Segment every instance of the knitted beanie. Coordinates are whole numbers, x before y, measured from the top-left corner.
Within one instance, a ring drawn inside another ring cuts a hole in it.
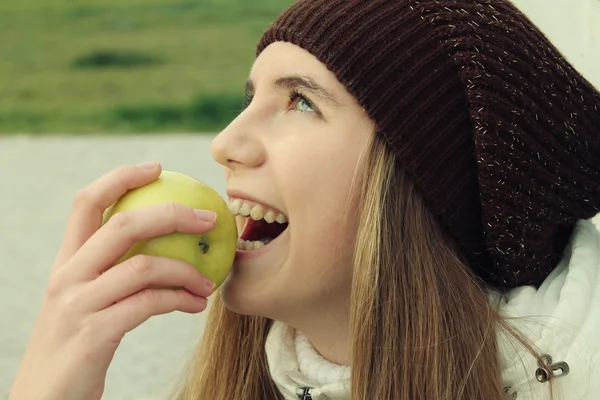
[[[559,262],[577,219],[591,219],[600,209],[600,94],[566,60],[529,19],[507,0],[299,0],[282,13],[264,34],[257,47],[257,57],[272,41],[290,42],[308,51],[329,68],[365,110],[418,188],[424,200],[459,246],[475,274],[491,286],[507,288],[528,284],[538,285]]]

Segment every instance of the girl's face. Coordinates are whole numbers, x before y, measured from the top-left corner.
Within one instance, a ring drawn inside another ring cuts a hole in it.
[[[290,43],[276,42],[264,50],[254,63],[246,89],[248,106],[212,143],[211,154],[225,169],[230,207],[234,213],[251,214],[237,217],[239,234],[251,244],[240,245],[231,274],[220,290],[227,307],[238,313],[261,316],[287,322],[308,317],[314,313],[332,312],[347,307],[350,294],[353,247],[357,225],[357,200],[353,197],[359,189],[359,183],[352,180],[362,172],[361,159],[365,156],[374,132],[374,124],[353,97],[328,69],[310,53]]]

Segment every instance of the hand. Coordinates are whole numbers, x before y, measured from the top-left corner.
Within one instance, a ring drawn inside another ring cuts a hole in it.
[[[161,172],[160,164],[154,163],[149,165],[120,167],[103,176],[77,194],[59,252],[52,268],[47,289],[26,350],[10,394],[10,400],[81,400],[100,399],[103,392],[107,370],[124,335],[154,315],[164,314],[177,310],[189,313],[197,313],[205,310],[213,284],[206,279],[192,266],[178,260],[146,256],[135,256],[111,268],[136,241],[177,231],[185,233],[205,233],[213,229],[216,223],[214,213],[192,209],[184,205],[169,203],[116,214],[102,226],[103,211],[129,190],[157,180]],[[155,289],[159,287],[175,287],[180,289]]]

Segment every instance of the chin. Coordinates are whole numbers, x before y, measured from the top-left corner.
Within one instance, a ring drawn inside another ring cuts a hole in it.
[[[235,313],[243,315],[254,315],[251,311],[253,307],[248,304],[243,297],[244,297],[240,290],[236,290],[236,284],[233,280],[231,274],[227,279],[222,285],[219,290],[219,294],[220,298],[223,302],[226,308]]]
[[[302,303],[290,290],[283,290],[282,287],[290,287],[280,282],[275,282],[276,274],[269,274],[269,278],[263,279],[258,278],[253,279],[243,274],[236,274],[235,267],[219,289],[217,293],[227,309],[237,314],[248,316],[254,316],[277,320],[286,320],[290,314],[294,314],[297,310],[298,305]]]
[[[265,306],[269,303],[273,305],[273,301],[265,301],[256,295],[256,291],[251,288],[248,283],[236,275],[232,269],[232,272],[219,289],[219,295],[225,306],[231,311],[237,314],[248,316],[257,316],[266,317],[269,313],[268,307]]]

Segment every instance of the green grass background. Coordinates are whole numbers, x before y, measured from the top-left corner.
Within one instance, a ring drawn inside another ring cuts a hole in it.
[[[253,60],[257,41],[273,19],[294,0],[2,0],[0,4],[0,133],[66,134],[176,131],[181,132],[213,131],[223,128],[239,111],[243,96],[243,87]]]

